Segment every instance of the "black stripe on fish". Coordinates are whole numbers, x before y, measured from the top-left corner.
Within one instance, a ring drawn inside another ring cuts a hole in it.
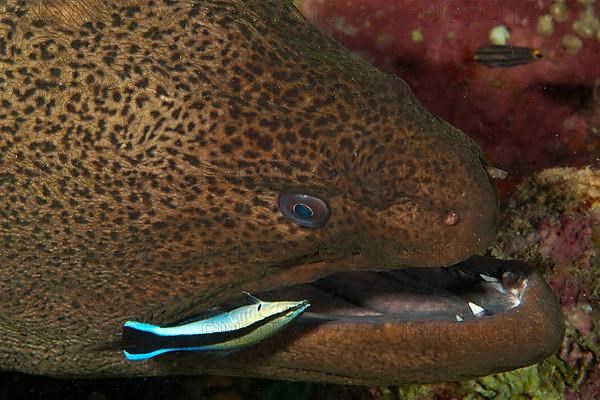
[[[543,58],[543,54],[540,49],[524,47],[518,47],[507,45],[487,45],[477,48],[474,57],[475,61],[490,68],[504,68],[517,66],[527,64],[540,59]]]
[[[200,351],[221,351],[217,347],[228,342],[247,336],[261,327],[279,319],[305,306],[305,303],[299,303],[298,305],[258,321],[241,329],[203,334],[191,335],[160,335],[150,332],[125,326],[123,328],[123,348],[125,352],[131,355],[140,355],[149,354],[149,356],[143,358],[152,358],[151,354],[162,350],[173,351],[197,348],[208,347],[205,349],[197,349]],[[242,344],[239,348],[226,350],[226,352],[236,351],[244,347]]]

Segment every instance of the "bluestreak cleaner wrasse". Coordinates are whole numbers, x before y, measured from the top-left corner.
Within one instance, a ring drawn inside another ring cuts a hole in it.
[[[504,68],[517,66],[527,64],[540,59],[543,58],[543,54],[541,50],[536,48],[518,47],[507,45],[484,45],[477,49],[474,56],[475,61],[490,68]]]
[[[130,360],[144,360],[167,352],[184,351],[222,351],[231,352],[259,342],[273,335],[296,318],[310,306],[307,300],[295,301],[263,302],[253,297],[257,303],[238,308],[209,318],[181,325],[170,327],[163,327],[136,321],[127,321],[123,328],[124,356]]]

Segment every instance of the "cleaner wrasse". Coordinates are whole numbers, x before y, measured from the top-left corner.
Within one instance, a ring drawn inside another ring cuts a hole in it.
[[[211,317],[170,327],[163,327],[136,321],[128,321],[124,324],[123,333],[123,341],[125,345],[124,355],[129,360],[143,360],[170,352],[187,351],[232,352],[257,343],[276,333],[290,323],[310,306],[307,300],[295,301],[264,302],[252,297],[257,303],[240,307],[225,313],[219,313]]]

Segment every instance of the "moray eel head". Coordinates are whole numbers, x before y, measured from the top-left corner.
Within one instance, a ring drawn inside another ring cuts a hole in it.
[[[560,311],[545,282],[526,265],[488,260],[446,268],[484,250],[496,232],[496,195],[479,148],[467,137],[423,108],[402,80],[385,75],[309,24],[288,0],[127,1],[107,0],[0,0],[0,362],[0,368],[47,375],[118,376],[217,373],[337,382],[380,383],[459,379],[532,363],[553,352],[562,336]],[[245,290],[269,300],[311,300],[311,309],[281,333],[243,352],[216,359],[202,354],[172,354],[133,364],[122,357],[122,325],[128,319],[165,326],[241,297]],[[514,342],[509,330],[526,325],[539,343]],[[445,338],[429,339],[438,328],[459,339],[450,346]],[[465,341],[475,342],[472,365]]]
[[[260,235],[265,242],[276,243],[282,238],[287,245],[274,254],[278,265],[304,264],[308,262],[325,261],[323,272],[313,266],[311,278],[319,274],[329,274],[339,267],[347,270],[350,258],[353,269],[416,267],[436,267],[454,264],[483,251],[495,235],[497,202],[495,187],[487,172],[487,166],[480,150],[466,135],[422,107],[409,88],[401,79],[381,74],[348,55],[343,58],[336,53],[335,64],[321,63],[313,66],[312,74],[327,76],[316,91],[309,85],[304,88],[305,99],[316,105],[290,110],[291,115],[297,113],[299,122],[300,143],[307,143],[314,151],[296,150],[298,142],[275,141],[270,156],[273,161],[264,187],[270,190],[260,212],[272,219],[266,224],[273,229]],[[330,215],[327,222],[315,229],[301,228],[280,209],[271,207],[282,192],[292,197],[285,206],[290,207],[295,194],[306,194],[323,201]],[[340,59],[346,63],[359,63],[353,72],[363,79],[364,86],[356,86],[355,78],[340,71]],[[280,169],[278,164],[282,156],[289,158]],[[295,162],[296,154],[309,156]],[[338,50],[335,43],[329,43],[333,48],[331,52]],[[352,115],[349,110],[361,110]],[[294,80],[292,87],[301,84]]]

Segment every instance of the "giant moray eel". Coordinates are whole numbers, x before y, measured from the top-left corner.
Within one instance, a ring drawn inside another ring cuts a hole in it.
[[[98,0],[0,1],[0,6],[0,368],[57,376],[121,376],[213,373],[357,383],[425,382],[459,379],[514,368],[539,361],[556,349],[563,335],[562,319],[555,299],[539,275],[521,263],[478,258],[446,269],[484,250],[494,236],[497,200],[480,151],[465,135],[424,109],[401,80],[385,76],[306,22],[289,1],[254,0],[138,1]],[[123,322],[130,319],[167,325],[241,296],[244,289],[266,299],[290,300],[308,298],[313,307],[288,329],[247,350],[221,357],[199,353],[167,355],[143,362],[126,362],[119,347]],[[329,221],[319,228],[302,228],[281,214],[277,200],[281,194],[306,193],[324,200],[330,209]],[[471,299],[488,310],[488,316],[456,318]],[[480,273],[496,278],[507,294],[486,287]]]

